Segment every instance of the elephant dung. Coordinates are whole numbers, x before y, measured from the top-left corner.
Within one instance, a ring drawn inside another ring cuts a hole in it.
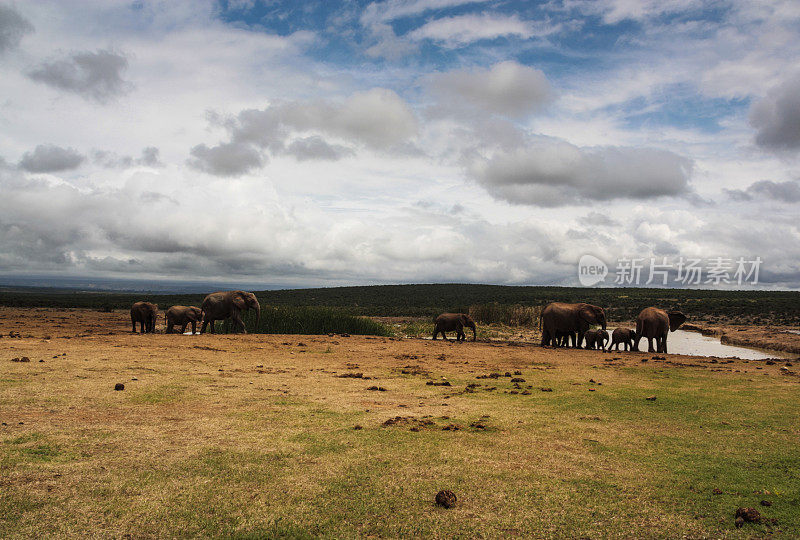
[[[453,507],[457,501],[457,497],[452,491],[448,490],[442,490],[437,493],[435,497],[435,501],[436,505],[441,506],[448,509]]]
[[[120,391],[124,390],[125,387],[123,383],[116,383],[114,389],[116,391]]]

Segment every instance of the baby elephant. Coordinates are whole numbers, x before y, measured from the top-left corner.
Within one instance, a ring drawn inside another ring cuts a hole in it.
[[[604,330],[598,329],[596,330],[588,330],[584,335],[586,342],[586,349],[600,349],[605,351],[605,345],[609,338],[609,334]]]
[[[619,351],[620,344],[624,344],[624,351],[638,351],[637,342],[638,342],[635,330],[618,327],[612,332],[611,343],[609,346],[609,351],[614,346],[616,351]]]
[[[187,306],[177,305],[169,308],[165,313],[166,333],[171,335],[175,325],[181,325],[180,334],[185,333],[187,325],[191,322],[192,332],[193,336],[196,332],[196,325],[202,322],[202,310],[194,306]]]
[[[439,333],[441,333],[445,341],[449,341],[444,332],[456,330],[456,340],[460,342],[466,340],[466,335],[464,331],[464,327],[472,328],[473,334],[473,341],[476,341],[476,326],[474,321],[469,315],[460,313],[443,313],[436,318],[434,331],[432,340],[436,340]]]

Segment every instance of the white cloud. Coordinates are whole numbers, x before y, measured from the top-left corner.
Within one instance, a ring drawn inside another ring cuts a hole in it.
[[[505,61],[494,65],[487,69],[459,70],[432,75],[426,78],[426,84],[446,104],[465,101],[476,107],[490,112],[514,116],[524,115],[539,110],[553,99],[553,91],[544,73],[540,70],[511,61]]]
[[[516,15],[508,16],[488,14],[468,14],[432,20],[424,25],[412,31],[407,36],[414,40],[421,40],[428,39],[438,42],[448,48],[454,48],[461,47],[480,40],[511,36],[527,39],[537,34],[532,24],[522,20]]]

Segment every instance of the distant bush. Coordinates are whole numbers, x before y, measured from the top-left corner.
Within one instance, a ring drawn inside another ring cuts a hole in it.
[[[386,326],[366,317],[350,315],[336,308],[322,307],[267,306],[262,308],[260,322],[256,327],[256,316],[252,311],[242,314],[248,333],[280,334],[305,334],[309,335],[334,333],[341,334],[392,336],[394,332]],[[233,325],[229,319],[218,323],[217,330],[223,333],[230,333]]]
[[[496,302],[491,303],[472,305],[469,309],[469,314],[477,323],[490,324],[501,324],[509,326],[515,326],[538,327],[541,306],[523,306],[518,304],[506,305]]]

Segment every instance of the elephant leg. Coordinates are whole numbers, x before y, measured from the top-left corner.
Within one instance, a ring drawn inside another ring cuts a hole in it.
[[[209,321],[208,319],[204,318],[203,322],[202,323],[200,333],[202,334],[206,332]]]
[[[234,312],[231,316],[232,322],[233,320],[233,325],[234,333],[240,333],[239,330],[243,333],[247,333],[245,326],[239,314]]]
[[[547,330],[543,328],[542,331],[542,335],[541,339],[540,346],[544,347],[550,344],[550,334]]]
[[[191,323],[192,331],[192,335],[195,335],[196,333],[196,321],[192,320]]]
[[[182,325],[180,333],[183,334],[185,333],[188,323],[189,322],[184,322]]]
[[[660,342],[660,348],[662,353],[667,353],[667,336],[666,334],[661,337]]]
[[[653,339],[652,337],[648,337],[648,352],[656,352],[656,351],[653,346]]]
[[[134,317],[132,316],[131,315],[132,329],[132,333],[136,333],[136,321]]]
[[[167,325],[165,333],[168,334],[172,334],[174,330],[174,325],[172,321],[169,321]]]

